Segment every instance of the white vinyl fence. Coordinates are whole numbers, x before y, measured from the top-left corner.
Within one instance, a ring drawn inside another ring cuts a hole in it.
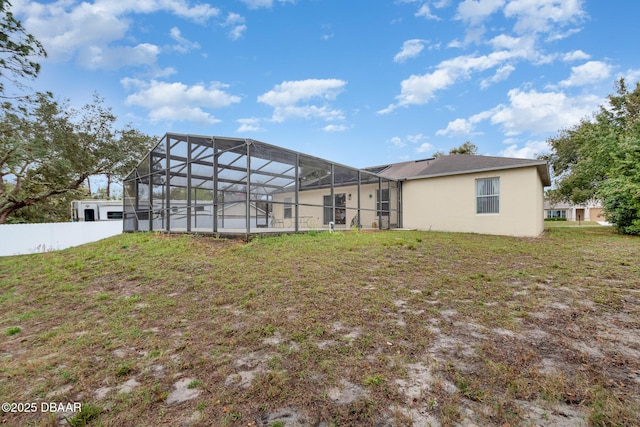
[[[122,233],[123,227],[122,221],[115,220],[113,221],[81,222],[55,223],[29,224],[6,224],[0,225],[0,256],[7,256],[59,250],[99,240]]]

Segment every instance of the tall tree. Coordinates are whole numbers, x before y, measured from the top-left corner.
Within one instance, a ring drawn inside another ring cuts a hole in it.
[[[122,130],[114,129],[116,118],[109,108],[104,107],[103,100],[96,96],[93,102],[78,110],[74,110],[54,100],[51,94],[37,94],[33,104],[20,110],[6,109],[1,112],[0,121],[0,224],[8,221],[9,216],[23,208],[40,204],[47,199],[80,190],[89,176],[104,174],[122,174],[123,168],[134,163],[134,157],[143,150],[139,144],[147,148],[151,139],[128,127]]]
[[[121,145],[127,148],[104,173],[107,179],[107,184],[105,190],[105,198],[112,198],[111,186],[114,180],[121,181],[135,168],[140,161],[156,143],[158,139],[156,136],[151,136],[143,133],[129,126],[117,133]]]
[[[16,19],[10,9],[12,4],[7,0],[0,0],[0,78],[0,97],[4,97],[5,86],[2,79],[5,79],[19,86],[22,86],[22,80],[26,78],[36,78],[40,71],[40,64],[35,61],[33,57],[40,57],[45,58],[47,55],[41,43],[30,34],[25,31],[20,21]]]
[[[478,148],[477,146],[469,141],[465,142],[465,143],[458,147],[454,148],[449,151],[449,154],[456,154],[475,155],[477,154]]]
[[[550,199],[558,201],[568,201],[579,205],[594,200],[600,200],[603,204],[605,216],[620,232],[630,234],[640,234],[640,84],[636,84],[635,90],[631,93],[622,78],[616,84],[616,95],[608,95],[608,101],[591,120],[584,120],[574,127],[561,131],[557,137],[549,139],[552,152],[542,157],[549,161],[556,179],[555,188],[548,192]]]

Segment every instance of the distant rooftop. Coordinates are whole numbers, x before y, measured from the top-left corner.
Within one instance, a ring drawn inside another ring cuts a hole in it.
[[[488,156],[455,154],[425,159],[376,166],[365,168],[365,170],[390,178],[402,180],[406,180],[472,173],[492,170],[507,169],[536,166],[545,187],[551,185],[550,177],[547,162],[543,160],[512,158]]]

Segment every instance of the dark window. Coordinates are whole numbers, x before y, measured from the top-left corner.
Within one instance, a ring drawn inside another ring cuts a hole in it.
[[[123,212],[121,211],[108,211],[107,214],[107,219],[122,219],[123,217]]]
[[[84,212],[84,221],[90,222],[95,221],[95,213],[94,209],[85,209]]]
[[[547,213],[547,218],[557,218],[566,219],[566,211],[564,210],[548,210]]]

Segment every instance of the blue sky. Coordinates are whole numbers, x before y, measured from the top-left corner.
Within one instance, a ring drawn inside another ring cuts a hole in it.
[[[48,1],[12,0],[14,13],[49,52],[39,78],[30,85],[36,90],[48,90],[77,106],[90,102],[94,93],[101,95],[122,121],[153,136],[171,132],[251,138],[358,167],[429,157],[437,150],[446,152],[468,140],[477,145],[481,154],[514,157],[532,157],[547,150],[547,138],[587,117],[614,91],[614,81],[624,76],[631,85],[640,79],[640,61],[633,32],[640,10],[637,0],[610,2],[598,0],[381,0],[359,1],[329,0],[248,0],[226,1],[178,0],[70,0]]]

